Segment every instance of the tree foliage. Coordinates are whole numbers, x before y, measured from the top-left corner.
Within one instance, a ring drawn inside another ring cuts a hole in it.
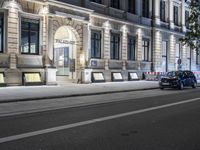
[[[183,45],[187,45],[188,46],[192,49],[195,49],[197,53],[198,54],[199,54],[200,42],[200,2],[197,2],[197,0],[191,0],[190,6],[189,6],[191,11],[188,20],[185,20],[189,22],[189,29],[186,33],[184,37],[179,40],[183,43]]]

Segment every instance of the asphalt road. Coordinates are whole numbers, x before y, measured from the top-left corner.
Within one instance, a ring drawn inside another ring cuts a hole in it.
[[[120,101],[114,101],[101,104],[96,104],[71,108],[65,108],[25,114],[9,116],[0,118],[0,150],[200,150],[200,88],[194,89],[189,88],[182,91],[170,90],[158,91],[160,90],[154,90],[144,91],[144,95],[151,95],[151,97],[147,97],[147,96],[130,99],[130,94],[134,95],[134,92],[122,93],[120,94],[128,95]],[[104,98],[110,99],[113,97],[109,95],[98,95],[96,98]],[[89,99],[95,99],[95,95],[88,98]]]

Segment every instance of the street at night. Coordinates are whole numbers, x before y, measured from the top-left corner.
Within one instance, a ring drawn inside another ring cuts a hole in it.
[[[158,150],[195,150],[200,149],[199,138],[200,140],[200,122],[199,118],[200,114],[200,89],[185,88],[185,89],[181,91],[172,89],[161,90],[157,89],[153,90],[139,91],[91,96],[77,97],[74,99],[89,99],[100,100],[94,104],[88,104],[72,107],[64,106],[64,103],[62,109],[56,108],[49,109],[45,111],[38,109],[37,112],[31,113],[27,111],[20,114],[5,115],[0,118],[0,150],[47,150],[95,150]],[[21,108],[28,106],[35,102],[28,101],[30,102],[16,102],[19,104],[21,103]],[[10,103],[8,104],[1,104],[1,110],[6,107],[6,105],[11,107],[16,103]],[[37,101],[38,105],[41,104],[45,105],[45,101]],[[69,100],[74,98],[64,98],[63,102]],[[61,102],[60,98],[55,101]],[[51,103],[49,100],[45,100],[47,105],[48,101]]]

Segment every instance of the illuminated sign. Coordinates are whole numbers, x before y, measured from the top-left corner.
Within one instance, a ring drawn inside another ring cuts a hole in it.
[[[91,66],[93,67],[97,67],[97,61],[95,60],[91,60]]]
[[[120,72],[116,73],[112,73],[112,81],[123,81],[123,80],[122,76]]]
[[[0,84],[4,83],[3,84],[5,83],[4,77],[4,74],[2,73],[0,73]]]
[[[24,73],[25,81],[30,83],[33,82],[41,82],[41,78],[39,73]]]
[[[57,43],[66,44],[70,44],[74,45],[75,43],[75,41],[72,41],[60,39],[55,39],[56,44]]]
[[[93,72],[92,75],[92,81],[95,82],[104,82],[105,80],[103,74],[104,73],[99,72],[101,73]]]
[[[85,20],[85,17],[82,17],[80,16],[67,13],[59,12],[60,11],[55,11],[56,15],[60,15],[65,17],[66,18],[70,19],[71,18],[72,19]]]
[[[129,72],[129,80],[139,80],[137,73],[133,72]]]

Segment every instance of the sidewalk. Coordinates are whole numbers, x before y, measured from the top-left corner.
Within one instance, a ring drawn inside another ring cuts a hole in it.
[[[47,99],[59,98],[72,97],[79,96],[94,95],[101,94],[116,93],[121,92],[136,91],[143,90],[154,89],[158,88],[158,81],[128,81],[126,82],[114,82],[102,83],[82,84],[72,84],[60,86],[26,86],[6,87],[1,87],[0,90],[0,103],[4,103],[22,101],[38,100]]]

